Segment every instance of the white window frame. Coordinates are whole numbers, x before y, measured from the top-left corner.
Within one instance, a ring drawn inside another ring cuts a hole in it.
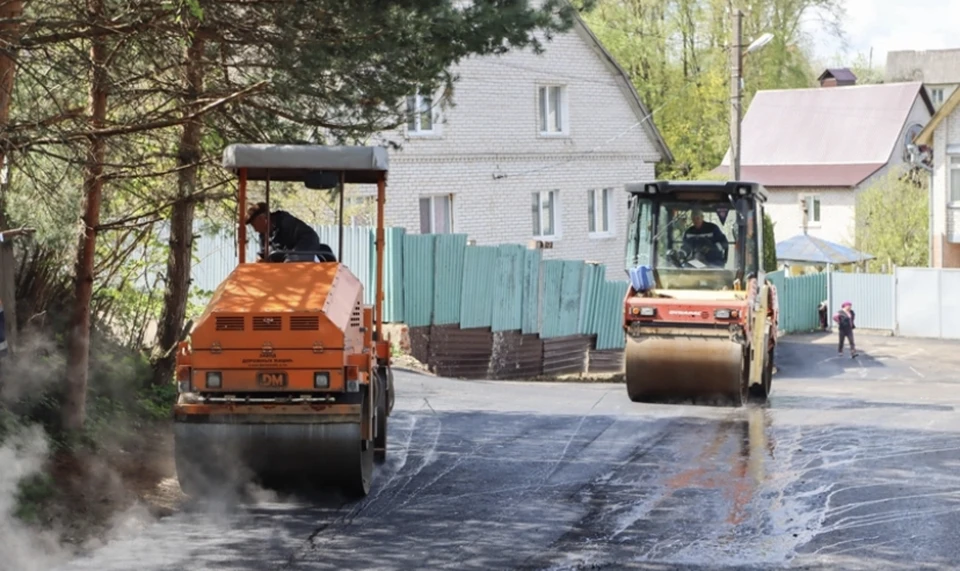
[[[945,90],[942,88],[932,88],[929,93],[931,101],[935,108],[940,106],[944,102],[944,98]]]
[[[588,189],[587,193],[588,211],[588,235],[592,238],[603,238],[613,236],[615,232],[614,228],[613,201],[613,188],[608,187],[604,188]],[[604,216],[606,220],[606,228],[603,228]]]
[[[947,154],[946,158],[947,168],[947,203],[953,206],[960,206],[960,154]],[[958,191],[955,195],[953,187],[955,178],[957,181]]]
[[[532,229],[533,238],[547,240],[555,240],[560,237],[559,192],[557,189],[548,190],[533,192],[531,196],[531,215],[536,211],[537,215],[536,221],[531,217]],[[552,232],[546,233],[543,231],[545,227],[545,216],[551,216]],[[547,198],[551,198],[551,208],[548,215],[545,206]]]
[[[811,194],[809,195],[805,195],[803,199],[807,209],[807,227],[820,227],[822,222],[823,206],[821,197],[817,194]],[[801,223],[803,214],[801,210]]]
[[[407,115],[407,120],[404,128],[407,135],[411,137],[415,137],[436,136],[440,135],[440,116],[436,101],[436,97],[423,95],[418,89],[414,94],[407,96],[404,102],[404,108]],[[421,129],[421,120],[425,101],[430,101],[430,114],[431,124],[429,129]],[[414,105],[414,109],[419,110],[413,117],[414,124],[411,128],[410,107],[411,99],[413,100]]]
[[[569,90],[566,84],[547,83],[537,84],[536,97],[536,123],[539,136],[544,137],[565,137],[569,135]],[[558,90],[560,102],[557,116],[560,121],[560,129],[556,131],[555,122],[551,122],[549,116],[544,115],[553,109],[555,104],[553,96],[554,90]],[[546,94],[547,109],[544,108],[544,98]],[[544,131],[544,122],[548,123]]]
[[[421,234],[454,233],[454,194],[444,194],[420,195],[418,202],[418,215],[420,218],[420,230]],[[437,199],[446,199],[449,206],[447,213],[447,232],[437,232],[436,227]],[[429,229],[427,232],[423,232],[422,203],[425,200],[429,201],[429,219],[428,223]]]

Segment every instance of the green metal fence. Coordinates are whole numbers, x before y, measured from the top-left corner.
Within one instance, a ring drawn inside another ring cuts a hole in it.
[[[777,287],[780,312],[780,329],[787,333],[815,331],[819,328],[818,305],[827,298],[827,282],[828,274],[822,273],[793,277],[784,277],[782,271],[767,275]]]
[[[609,282],[604,279],[605,267],[580,261],[558,260],[542,260],[540,252],[512,244],[496,246],[467,246],[465,235],[455,234],[427,235],[409,234],[403,236],[402,285],[403,315],[393,315],[391,321],[400,321],[412,327],[458,324],[461,329],[489,328],[494,332],[516,331],[525,334],[537,334],[544,339],[581,335],[596,335],[596,350],[624,348],[621,303],[627,290],[628,282]]]

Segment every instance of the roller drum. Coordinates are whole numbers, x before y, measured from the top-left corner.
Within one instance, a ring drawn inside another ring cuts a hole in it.
[[[638,338],[628,337],[626,343],[626,381],[629,397],[635,402],[670,401],[682,400],[703,401],[739,406],[744,402],[746,391],[742,345],[722,337],[666,336],[649,335]]]
[[[343,488],[349,495],[364,496],[369,492],[373,469],[373,442],[363,443],[360,423],[174,423],[177,471],[181,486],[188,495],[204,495],[251,481],[271,487],[298,487],[335,486]]]

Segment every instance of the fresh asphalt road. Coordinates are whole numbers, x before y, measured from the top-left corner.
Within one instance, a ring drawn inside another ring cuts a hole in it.
[[[857,359],[836,356],[835,336],[782,339],[771,401],[767,406],[738,409],[682,405],[631,404],[623,385],[461,381],[404,373],[396,374],[397,394],[389,462],[378,470],[373,490],[366,500],[345,506],[336,501],[308,503],[274,498],[230,508],[190,507],[114,540],[61,569],[68,571],[208,569],[222,570],[405,569],[910,569],[955,568],[960,562],[960,419],[959,344],[861,336],[858,340],[866,354]]]

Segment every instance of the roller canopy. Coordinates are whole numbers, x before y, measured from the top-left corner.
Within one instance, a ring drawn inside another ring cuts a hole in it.
[[[222,167],[236,174],[242,168],[247,168],[247,180],[266,180],[268,170],[271,181],[315,181],[328,179],[321,174],[337,175],[340,171],[344,173],[346,183],[363,184],[375,184],[388,169],[388,151],[383,147],[360,146],[284,145],[264,144],[235,144],[227,146],[223,153]],[[324,182],[320,187],[328,187]]]

